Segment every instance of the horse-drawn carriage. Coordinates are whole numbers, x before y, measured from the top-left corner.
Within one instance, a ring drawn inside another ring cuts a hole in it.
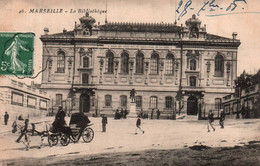
[[[13,128],[12,132],[15,133],[16,131],[20,131],[20,133],[24,136],[25,140],[21,141],[25,144],[27,150],[29,150],[30,146],[30,141],[29,136],[40,136],[41,138],[41,143],[39,147],[40,148],[43,144],[43,138],[46,137],[48,138],[48,142],[50,146],[56,146],[60,138],[60,142],[63,146],[67,146],[70,142],[71,141],[75,143],[79,141],[79,140],[81,136],[84,141],[84,142],[88,143],[92,141],[94,137],[94,133],[93,129],[88,126],[91,126],[90,121],[87,116],[86,116],[82,113],[73,113],[70,120],[69,126],[64,126],[61,128],[55,128],[55,125],[51,125],[48,121],[32,123],[27,124],[29,120],[28,119],[26,124],[25,121],[27,120],[16,120],[14,121],[12,126]],[[21,134],[20,137],[22,137]]]
[[[92,141],[94,137],[94,133],[93,129],[88,126],[91,126],[90,121],[88,118],[88,116],[86,116],[82,113],[73,113],[70,120],[69,126],[65,126],[61,129],[54,128],[51,130],[51,134],[49,134],[48,138],[48,142],[50,146],[56,146],[60,137],[60,142],[63,146],[67,146],[70,142],[71,141],[75,143],[79,141],[80,137],[82,137],[83,141],[87,143],[91,142]]]

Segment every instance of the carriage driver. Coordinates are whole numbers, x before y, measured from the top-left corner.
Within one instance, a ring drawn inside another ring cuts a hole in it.
[[[69,127],[67,127],[65,119],[65,113],[63,109],[61,108],[63,107],[59,107],[59,109],[56,115],[55,120],[52,125],[53,125],[54,132],[63,132],[69,134],[71,133],[71,131]]]

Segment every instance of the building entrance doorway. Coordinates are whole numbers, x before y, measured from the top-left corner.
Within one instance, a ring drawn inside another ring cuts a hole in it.
[[[187,115],[197,115],[198,111],[198,102],[196,97],[195,96],[191,96],[188,98],[187,105]]]
[[[80,112],[89,112],[90,110],[90,98],[88,94],[81,94],[80,99]]]

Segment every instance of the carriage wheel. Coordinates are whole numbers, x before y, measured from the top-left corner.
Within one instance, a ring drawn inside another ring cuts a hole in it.
[[[68,136],[65,134],[61,134],[60,141],[60,142],[63,146],[67,146],[69,144],[70,140],[69,136]]]
[[[48,136],[48,142],[51,147],[57,145],[58,141],[58,136],[54,134],[52,134]]]
[[[80,138],[79,134],[75,135],[71,135],[70,137],[73,143],[77,143],[78,142]]]
[[[84,129],[84,130],[82,134],[82,137],[84,141],[84,142],[88,143],[92,141],[94,137],[94,132],[92,128],[88,128]]]

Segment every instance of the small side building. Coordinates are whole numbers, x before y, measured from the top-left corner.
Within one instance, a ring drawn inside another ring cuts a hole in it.
[[[23,118],[34,117],[45,115],[49,114],[49,107],[50,97],[45,91],[38,89],[36,85],[32,84],[33,85],[28,85],[22,82],[17,81],[9,78],[10,77],[1,77],[0,92],[0,115],[2,118],[4,114],[6,111],[10,115],[10,119],[15,119],[19,116],[22,115]]]
[[[260,118],[260,81],[253,83],[253,85],[247,87],[240,90],[236,88],[236,92],[233,94],[228,95],[224,97],[223,98],[223,108],[226,114],[230,116],[227,117],[236,118]],[[254,77],[257,75],[253,76]]]

